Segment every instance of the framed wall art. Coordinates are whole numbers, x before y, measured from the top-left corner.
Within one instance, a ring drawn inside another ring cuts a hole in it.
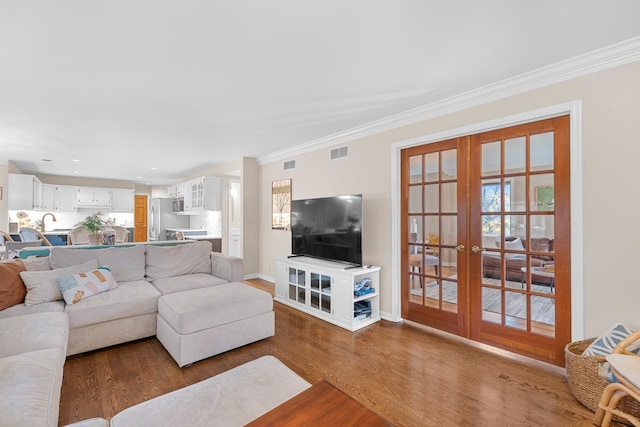
[[[272,229],[284,230],[289,229],[291,220],[292,181],[291,179],[272,181]]]

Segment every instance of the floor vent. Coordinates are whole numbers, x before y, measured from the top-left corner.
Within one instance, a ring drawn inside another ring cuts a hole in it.
[[[349,152],[349,148],[348,146],[345,146],[334,149],[331,150],[331,160],[348,157]]]
[[[284,170],[293,169],[295,168],[295,160],[291,160],[289,161],[285,161],[284,164]]]

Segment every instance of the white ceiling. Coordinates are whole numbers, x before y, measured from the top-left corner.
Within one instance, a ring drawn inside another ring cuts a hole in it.
[[[242,156],[258,157],[323,138],[640,35],[640,3],[636,0],[542,0],[527,2],[508,0],[473,1],[399,0],[316,1],[284,0],[259,1],[175,0],[0,0],[0,162],[12,161],[25,172],[118,179],[155,184],[171,183],[211,166],[235,160]]]

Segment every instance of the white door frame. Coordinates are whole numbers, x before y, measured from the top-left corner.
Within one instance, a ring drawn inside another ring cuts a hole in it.
[[[539,109],[465,126],[394,143],[391,147],[391,220],[392,264],[392,313],[384,317],[393,321],[401,321],[401,234],[400,230],[401,190],[400,169],[401,150],[406,148],[484,132],[564,115],[570,115],[570,145],[571,231],[571,304],[572,340],[581,340],[584,336],[583,244],[582,173],[582,100],[576,100]]]

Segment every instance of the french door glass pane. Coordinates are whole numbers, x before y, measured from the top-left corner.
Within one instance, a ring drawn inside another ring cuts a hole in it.
[[[437,182],[439,175],[439,158],[438,153],[430,153],[425,155],[425,182]]]
[[[442,151],[442,170],[441,179],[446,180],[457,179],[457,150],[452,150]]]
[[[505,142],[505,173],[509,174],[516,173],[521,173],[526,171],[526,138],[523,136],[512,139],[507,139]]]
[[[555,211],[554,184],[554,176],[553,172],[548,174],[530,175],[530,209],[533,211]]]
[[[457,234],[457,215],[449,215],[441,217],[442,225],[442,231],[440,240],[443,245],[447,245],[456,246],[458,241]]]
[[[497,142],[486,143],[482,145],[482,177],[488,176],[497,175],[500,173],[500,163],[501,155],[500,145],[501,147],[500,141],[495,141]]]
[[[416,186],[409,187],[409,198],[408,209],[410,213],[421,213],[423,208],[422,195],[422,188],[421,184]]]
[[[545,238],[552,242],[555,234],[554,225],[554,215],[530,215],[530,234],[532,242],[536,242],[532,239],[537,238],[540,239]],[[548,244],[546,245],[538,245],[537,247],[531,246],[529,250],[540,252],[540,251],[547,252],[553,252],[553,244]]]
[[[439,213],[440,209],[439,191],[440,185],[438,184],[428,184],[424,186],[424,212],[429,213]]]
[[[526,212],[526,176],[514,176],[506,179],[506,183],[510,184],[508,193],[510,197],[510,203],[505,205],[505,211],[520,212]],[[504,193],[507,194],[506,188]]]
[[[554,132],[547,132],[545,133],[530,135],[530,171],[552,170],[554,167]]]
[[[457,182],[452,182],[450,183],[442,183],[442,212],[447,213],[453,213],[457,212]]]
[[[527,329],[527,297],[525,294],[505,291],[505,297],[506,325],[512,327],[525,330]]]
[[[485,288],[482,289],[482,319],[486,321],[499,324],[502,323],[502,293],[499,289]]]
[[[481,191],[481,198],[482,204],[481,208],[482,212],[500,212],[502,209],[502,190],[501,181],[493,179],[482,180]]]
[[[413,184],[416,183],[420,183],[423,181],[423,177],[422,160],[423,156],[412,156],[409,160],[409,166],[410,170],[409,173],[410,175],[409,182]]]

